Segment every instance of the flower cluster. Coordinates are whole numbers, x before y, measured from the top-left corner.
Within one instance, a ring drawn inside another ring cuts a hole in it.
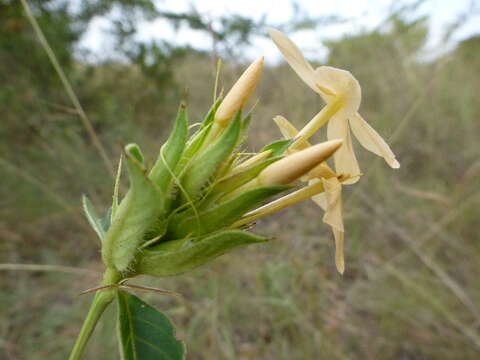
[[[130,189],[119,202],[118,182],[121,171],[121,158],[111,209],[105,218],[101,219],[96,216],[89,201],[85,198],[84,205],[88,219],[102,241],[102,258],[109,272],[117,273],[119,280],[141,274],[168,276],[188,271],[238,246],[265,241],[267,239],[247,232],[252,221],[304,200],[311,198],[325,210],[324,222],[332,227],[336,241],[336,264],[340,273],[344,272],[341,185],[355,183],[361,173],[353,151],[350,129],[365,148],[383,157],[391,167],[400,166],[389,147],[358,113],[361,95],[359,84],[349,72],[325,66],[313,69],[293,43],[282,33],[272,30],[270,35],[294,70],[326,103],[325,107],[299,131],[285,118],[278,116],[274,119],[285,138],[264,146],[258,153],[245,157],[240,145],[246,137],[252,114],[243,115],[242,109],[252,94],[260,78],[263,67],[263,58],[258,59],[249,66],[225,97],[216,100],[195,133],[189,135],[189,123],[186,105],[181,104],[170,137],[161,148],[153,166],[149,169],[138,144],[130,144],[125,147],[124,158],[129,175]],[[328,141],[312,145],[308,139],[328,121]],[[335,171],[327,165],[326,159],[334,157]],[[291,191],[274,201],[268,202],[271,197]],[[297,179],[305,182],[304,186],[293,185]]]
[[[290,152],[300,151],[310,146],[308,139],[321,127],[328,122],[327,129],[327,139],[343,139],[343,144],[334,155],[335,172],[325,163],[320,164],[309,173],[308,180],[310,184],[319,182],[323,184],[325,191],[311,198],[326,212],[323,221],[332,227],[336,244],[336,265],[339,272],[343,273],[344,269],[344,229],[342,217],[342,205],[341,196],[342,184],[352,184],[357,182],[361,173],[353,148],[350,129],[364,148],[383,158],[391,168],[399,168],[400,166],[389,146],[383,139],[363,118],[358,112],[361,101],[361,89],[359,83],[350,72],[327,66],[321,66],[315,69],[311,65],[304,57],[296,45],[284,34],[272,28],[269,32],[271,37],[291,67],[305,83],[323,99],[326,105],[306,126],[299,131],[285,118],[277,116],[274,120],[285,138],[295,138],[295,142],[288,148]]]

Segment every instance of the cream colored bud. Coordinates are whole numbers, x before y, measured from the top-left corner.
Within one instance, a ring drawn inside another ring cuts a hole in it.
[[[339,149],[343,142],[341,139],[335,139],[315,145],[286,157],[270,165],[261,172],[258,177],[258,183],[264,185],[285,184],[289,184],[308,172],[316,166],[328,158],[338,149]]]
[[[252,94],[260,78],[263,68],[264,58],[260,57],[249,66],[240,77],[225,97],[218,109],[215,116],[215,122],[222,126],[226,126],[228,122],[238,110],[240,110],[248,100]]]

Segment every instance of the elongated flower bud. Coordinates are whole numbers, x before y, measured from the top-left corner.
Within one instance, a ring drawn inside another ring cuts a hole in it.
[[[218,109],[215,116],[215,122],[222,126],[226,126],[228,122],[238,110],[240,110],[250,97],[254,90],[260,78],[263,69],[264,59],[265,58],[261,57],[253,62],[244,72],[225,97]]]
[[[270,165],[261,172],[258,177],[258,182],[263,185],[284,184],[288,184],[300,177],[328,158],[342,145],[343,141],[340,138],[315,145],[286,157]]]
[[[222,198],[224,201],[235,197],[244,192],[259,186],[284,185],[289,184],[304,175],[331,156],[335,151],[339,149],[343,142],[340,138],[315,145],[286,157],[266,167],[258,176],[247,183],[239,187]]]

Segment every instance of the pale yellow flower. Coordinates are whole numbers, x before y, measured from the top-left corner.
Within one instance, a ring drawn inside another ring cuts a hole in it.
[[[300,138],[307,139],[328,120],[327,136],[329,139],[340,138],[344,140],[342,147],[335,153],[334,158],[336,172],[340,174],[348,174],[352,177],[344,183],[353,183],[357,181],[360,170],[353,148],[351,137],[351,131],[363,147],[377,155],[383,157],[389,166],[396,169],[400,166],[389,146],[383,139],[361,116],[358,112],[361,100],[361,89],[357,80],[347,71],[327,66],[320,66],[315,70],[304,57],[296,45],[284,34],[272,28],[269,32],[271,37],[291,67],[308,86],[321,96],[326,103],[326,107],[305,126],[299,133]]]

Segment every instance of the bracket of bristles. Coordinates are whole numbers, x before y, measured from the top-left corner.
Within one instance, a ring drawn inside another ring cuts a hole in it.
[[[103,285],[87,289],[79,293],[79,295],[82,295],[90,293],[109,288],[131,289],[136,290],[150,291],[166,295],[176,296],[178,297],[184,297],[179,293],[174,291],[161,289],[153,287],[143,286],[131,284],[127,284],[128,279],[124,279],[118,283],[112,284]]]

